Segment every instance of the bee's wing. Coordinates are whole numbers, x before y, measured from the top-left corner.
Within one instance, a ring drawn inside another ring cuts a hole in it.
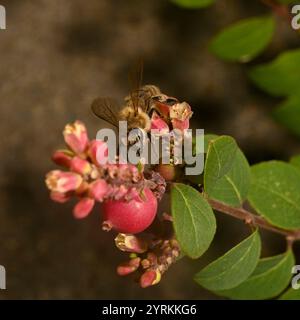
[[[131,70],[129,74],[130,89],[130,97],[135,111],[137,114],[137,110],[140,105],[140,96],[143,77],[143,60],[140,58]]]
[[[122,107],[121,106],[117,101],[111,98],[105,97],[100,97],[95,99],[92,103],[91,108],[93,113],[99,118],[106,121],[114,126],[118,127],[118,114]]]

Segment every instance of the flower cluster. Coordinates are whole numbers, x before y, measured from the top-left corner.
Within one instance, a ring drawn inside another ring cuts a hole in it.
[[[63,134],[67,148],[54,152],[52,159],[56,164],[62,166],[66,170],[52,170],[46,176],[46,184],[50,192],[51,199],[57,202],[63,203],[74,197],[78,199],[72,214],[79,219],[88,216],[97,202],[101,202],[103,220],[102,229],[108,231],[112,229],[119,233],[115,239],[115,243],[118,249],[129,254],[129,260],[118,266],[117,273],[122,276],[134,273],[138,274],[141,287],[145,288],[159,283],[162,275],[178,258],[180,254],[180,248],[175,238],[172,223],[172,217],[166,214],[157,215],[157,206],[166,190],[166,181],[174,181],[176,174],[175,167],[176,163],[172,156],[168,165],[159,164],[152,170],[146,170],[143,165],[122,164],[118,163],[118,156],[113,164],[106,161],[108,154],[108,146],[103,140],[89,140],[86,128],[82,122],[76,120],[74,123],[66,125]],[[156,109],[152,112],[149,124],[150,129],[157,129],[159,135],[169,134],[173,129],[179,130],[180,138],[184,133],[184,129],[189,129],[189,120],[192,114],[190,106],[185,102],[181,103],[174,99],[175,103],[171,105],[156,101]],[[170,141],[171,156],[176,146],[173,137]],[[155,230],[158,224],[159,231]]]
[[[71,124],[67,124],[63,132],[64,139],[69,149],[55,151],[52,158],[55,163],[66,168],[68,171],[54,170],[49,172],[46,177],[46,184],[51,192],[50,195],[51,199],[57,202],[63,203],[75,196],[79,199],[72,212],[76,218],[84,218],[91,212],[96,202],[102,202],[109,199],[118,200],[129,200],[140,195],[145,188],[151,189],[159,200],[166,189],[164,180],[156,175],[153,178],[145,179],[143,169],[130,164],[110,164],[100,165],[97,159],[97,155],[101,154],[108,156],[108,148],[105,142],[98,140],[89,140],[86,128],[79,120]]]

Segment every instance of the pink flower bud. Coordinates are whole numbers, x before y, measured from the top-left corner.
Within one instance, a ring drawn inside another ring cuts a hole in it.
[[[188,129],[189,127],[189,119],[183,120],[173,119],[172,122],[173,129],[177,129],[183,131],[184,129]]]
[[[65,193],[69,191],[73,191],[77,189],[81,184],[83,180],[81,176],[75,173],[69,172],[65,172],[58,170],[54,170],[49,172],[46,176],[46,184],[48,188],[52,191],[61,193]]]
[[[54,201],[60,203],[64,203],[68,201],[71,197],[71,196],[64,193],[61,193],[52,191],[50,194],[50,198]]]
[[[99,179],[97,180],[91,184],[90,185],[90,189],[89,193],[91,197],[98,201],[102,202],[104,198],[107,194],[110,188],[106,181],[103,179]]]
[[[106,164],[107,160],[108,153],[108,149],[107,145],[104,141],[98,140],[92,140],[89,147],[88,154],[94,164],[97,165],[97,166]]]
[[[86,160],[79,158],[81,157],[75,156],[70,162],[70,169],[73,171],[82,175],[86,175],[90,173],[92,169],[90,163]]]
[[[127,275],[137,270],[140,264],[141,259],[138,257],[132,259],[127,262],[123,263],[117,267],[117,271],[118,275],[123,276]]]
[[[116,245],[120,250],[125,252],[142,253],[146,252],[148,247],[146,241],[142,240],[142,239],[130,234],[119,233],[117,237],[115,239],[115,243]]]
[[[172,120],[175,119],[182,121],[186,120],[191,118],[192,114],[191,108],[189,104],[185,102],[181,102],[183,103],[178,103],[170,107],[170,117]]]
[[[73,155],[71,151],[67,150],[56,150],[52,156],[52,160],[58,165],[63,166],[69,168],[71,159]]]
[[[94,199],[88,198],[82,198],[75,206],[73,210],[73,214],[75,218],[80,219],[84,218],[89,215],[93,208],[95,203]]]
[[[88,144],[88,140],[87,131],[85,126],[82,122],[78,121],[76,121],[72,124],[67,124],[63,132],[64,138],[66,143],[75,153],[79,154],[84,152]]]
[[[140,279],[140,286],[143,288],[145,288],[156,284],[160,282],[161,278],[161,272],[160,274],[159,270],[156,270],[152,269],[154,270],[148,270],[144,272]]]
[[[154,112],[151,119],[151,129],[156,129],[160,131],[160,133],[168,133],[169,131],[169,127],[167,123]]]

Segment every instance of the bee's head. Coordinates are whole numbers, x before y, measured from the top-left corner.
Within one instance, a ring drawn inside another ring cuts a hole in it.
[[[160,94],[162,95],[157,95],[152,97],[152,100],[155,102],[157,102],[168,105],[169,106],[171,106],[177,103],[178,103],[178,99],[175,99],[177,98],[166,96],[168,95]]]

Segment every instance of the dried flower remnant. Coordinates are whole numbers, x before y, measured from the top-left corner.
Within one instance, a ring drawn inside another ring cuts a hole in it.
[[[143,253],[148,250],[148,245],[147,241],[146,241],[140,237],[130,234],[119,233],[117,237],[115,239],[115,244],[119,250],[126,252],[137,253]]]
[[[127,262],[123,262],[118,268],[118,272],[120,275],[125,275],[130,274],[124,272],[120,274],[119,269],[120,268],[131,265],[133,259],[137,259],[138,259],[139,263],[135,265],[135,268],[132,268],[130,273],[135,272],[138,272],[139,276],[139,282],[142,288],[145,288],[159,283],[163,274],[168,270],[171,265],[175,263],[178,258],[180,254],[180,250],[178,242],[173,238],[166,240],[148,239],[148,241],[142,239],[140,240],[137,235],[135,238],[135,242],[143,241],[144,245],[142,252],[138,246],[135,251],[131,247],[130,252],[135,252],[134,258],[133,258],[132,254],[128,257],[130,258]],[[129,238],[130,240],[131,235],[122,235],[123,239]],[[118,241],[116,241],[117,246],[119,247]]]

